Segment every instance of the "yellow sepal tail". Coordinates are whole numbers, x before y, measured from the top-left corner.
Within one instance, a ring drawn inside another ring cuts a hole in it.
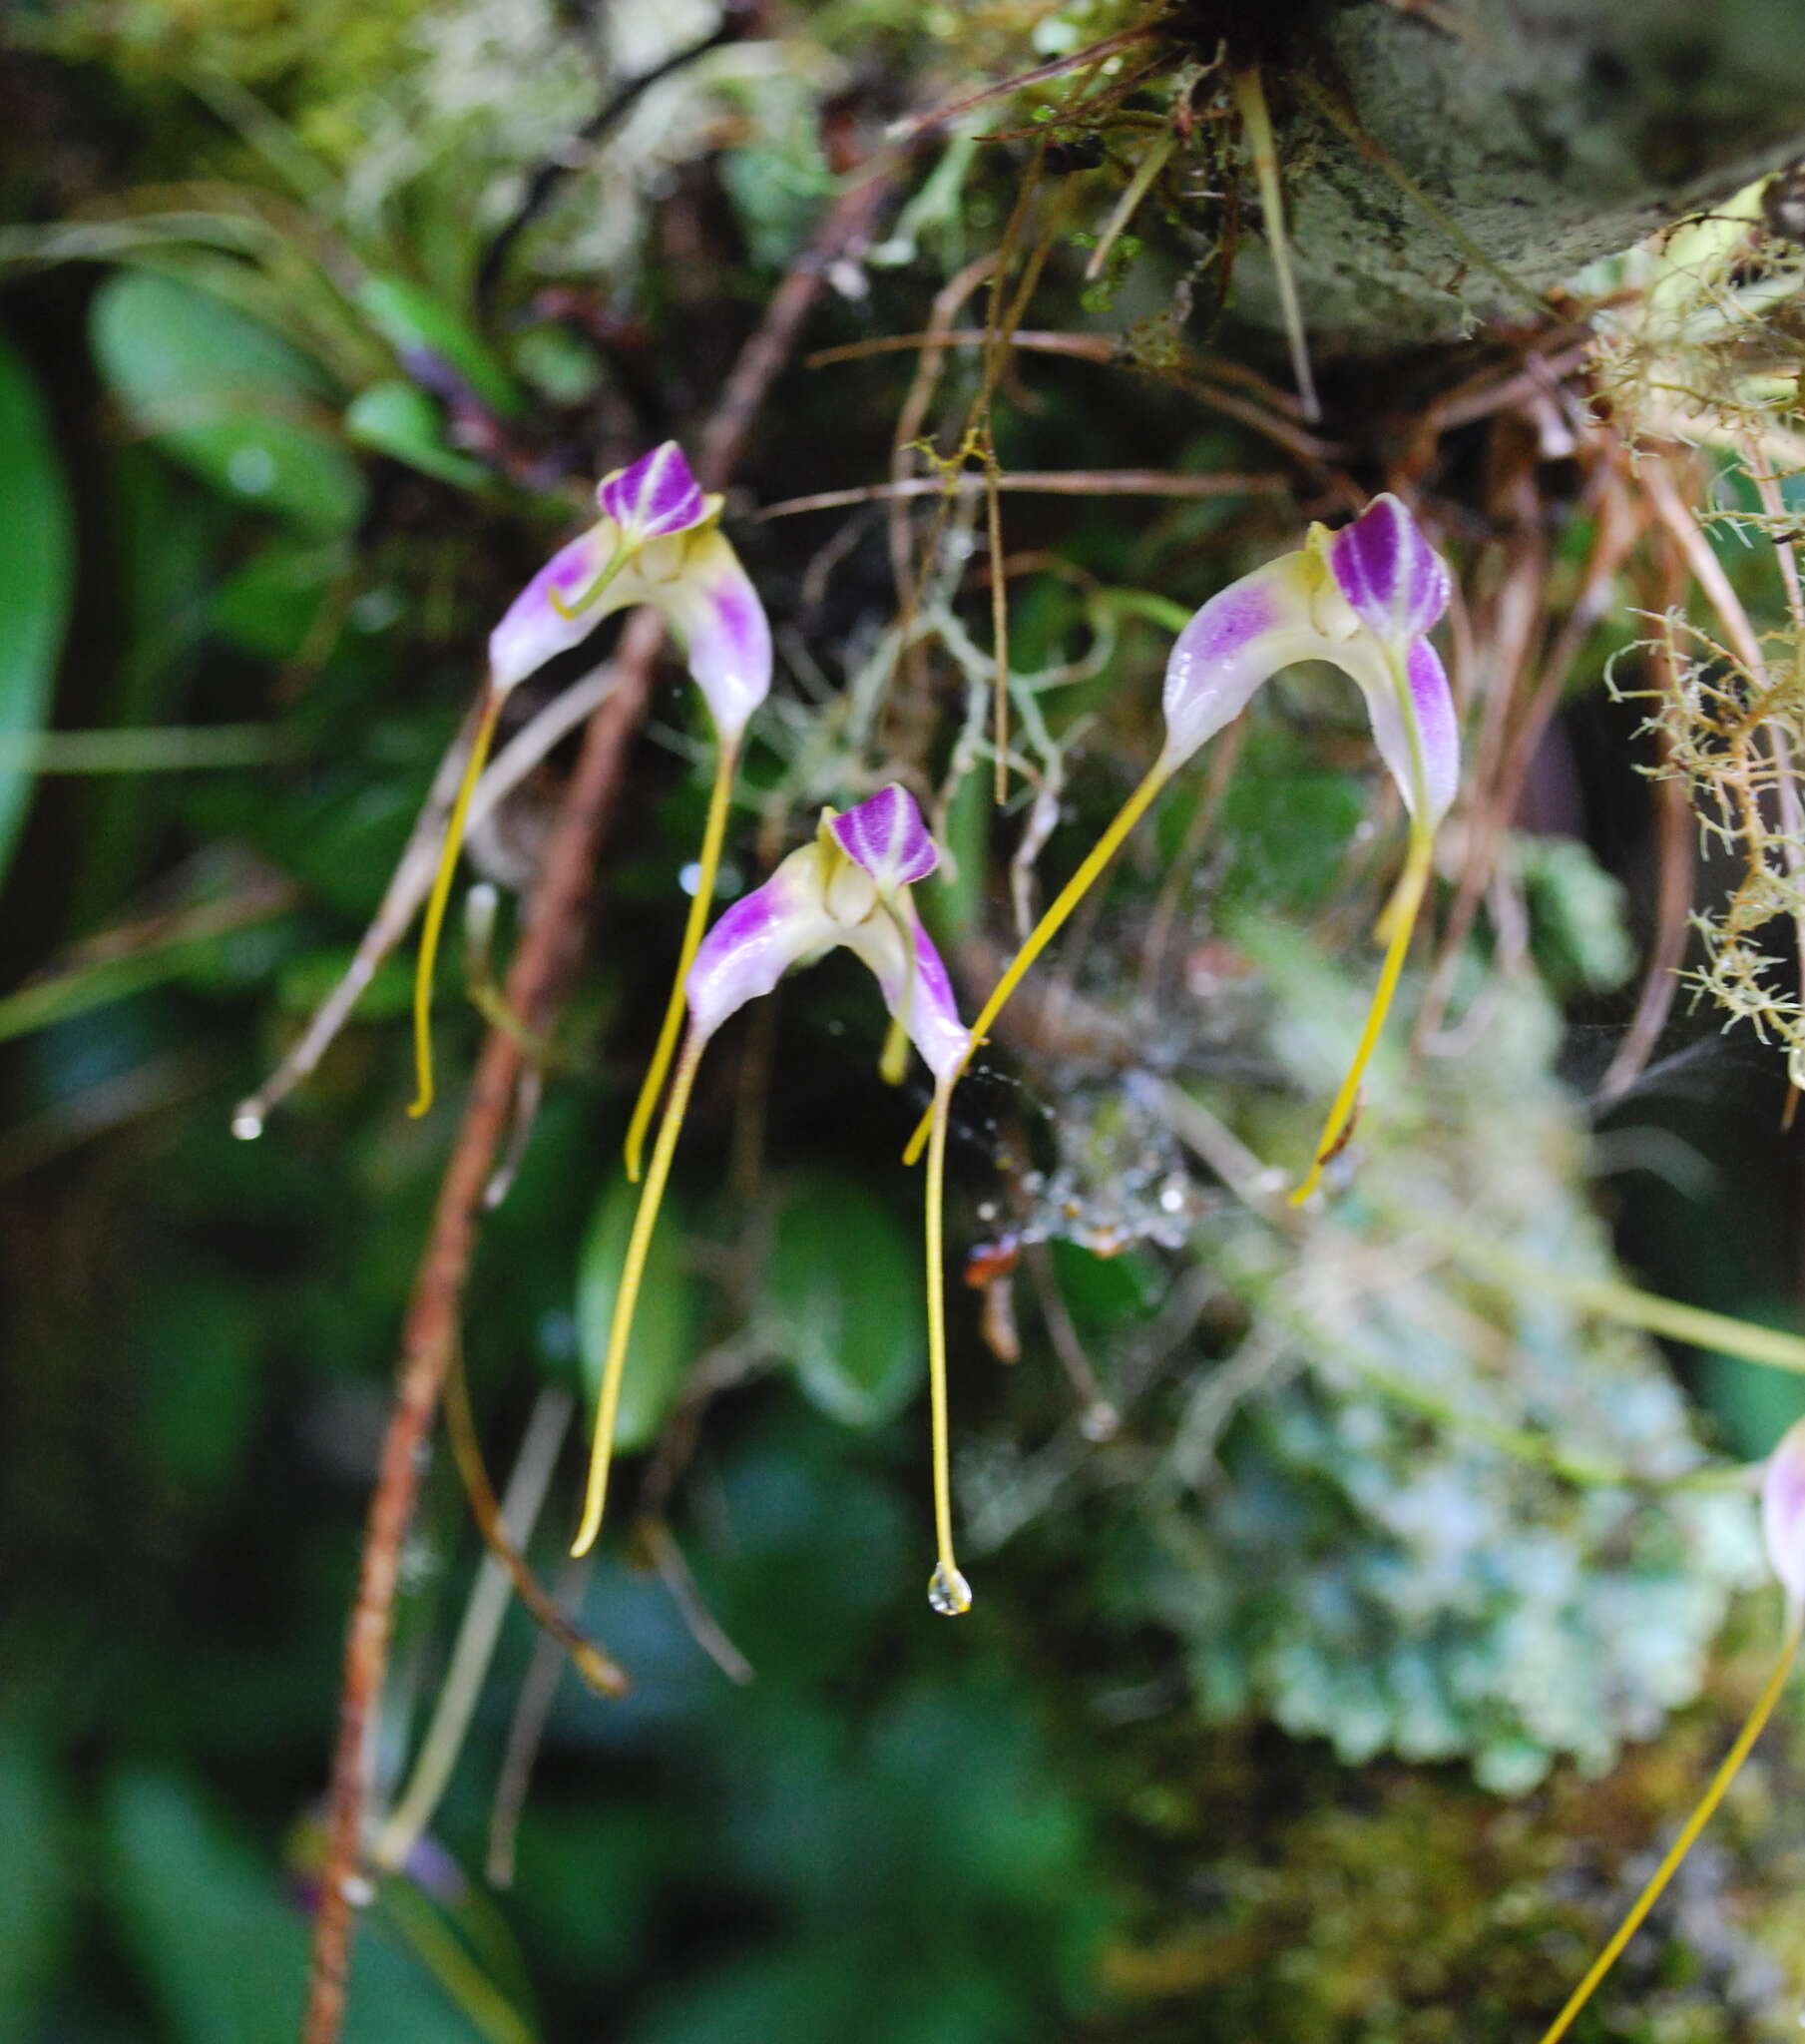
[[[674,1153],[706,1039],[691,1034],[677,1062],[672,1088],[634,1221],[611,1321],[610,1340],[602,1375],[584,1511],[571,1554],[580,1558],[593,1546],[603,1519],[624,1368],[645,1268]]]
[[[491,690],[482,705],[465,770],[447,823],[446,836],[424,916],[416,970],[413,1007],[417,1092],[407,1112],[416,1118],[424,1115],[431,1106],[434,1094],[430,1024],[434,969],[448,900],[460,853],[470,804],[489,753],[503,698]]]
[[[949,1092],[1019,983],[1094,883],[1170,776],[1171,766],[1162,758],[1144,776],[1020,948],[981,1010],[972,1027],[970,1048],[947,1082]],[[931,1106],[914,1132],[904,1153],[905,1166],[917,1162],[928,1139],[935,1111]]]
[[[1388,938],[1388,948],[1353,1060],[1331,1107],[1307,1177],[1289,1196],[1294,1207],[1307,1200],[1319,1184],[1324,1167],[1334,1157],[1352,1118],[1365,1070],[1378,1043],[1404,964],[1431,870],[1432,838],[1426,830],[1413,831],[1404,871],[1379,921],[1379,932]]]
[[[685,980],[701,940],[714,893],[738,751],[737,742],[720,745],[705,824],[696,883],[686,918],[678,961],[658,1040],[631,1117],[624,1147],[627,1174],[631,1182],[639,1183],[644,1142],[676,1050],[685,1008]]]
[[[946,1134],[953,1077],[938,1081],[930,1114],[931,1137],[926,1176],[926,1250],[933,1492],[937,1553],[934,1587],[938,1608],[947,1615],[958,1615],[970,1608],[970,1592],[956,1562],[952,1531],[946,1345],[943,1223]]]
[[[1747,1758],[1778,1701],[1797,1656],[1801,1634],[1799,1618],[1794,1615],[1778,1661],[1736,1739],[1674,1842],[1624,1918],[1539,2043],[1558,2044],[1635,1933],[1709,1819]]]

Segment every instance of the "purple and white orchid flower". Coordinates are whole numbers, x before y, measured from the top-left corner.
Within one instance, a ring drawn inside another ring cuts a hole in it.
[[[1158,759],[1022,946],[973,1024],[974,1043],[981,1041],[1015,987],[1172,775],[1245,708],[1258,688],[1280,669],[1307,658],[1329,661],[1351,676],[1365,697],[1378,752],[1400,788],[1411,821],[1406,863],[1378,930],[1389,942],[1377,989],[1354,1059],[1329,1114],[1311,1169],[1292,1199],[1307,1198],[1350,1127],[1360,1085],[1398,979],[1430,872],[1433,832],[1453,801],[1459,778],[1459,732],[1445,671],[1427,635],[1444,613],[1452,591],[1449,572],[1401,501],[1386,493],[1337,533],[1312,525],[1303,545],[1241,578],[1204,604],[1181,631],[1168,659],[1162,696],[1167,738]],[[918,1156],[926,1131],[918,1128],[907,1157]]]
[[[429,1020],[432,969],[469,800],[488,754],[502,704],[511,691],[555,656],[582,643],[604,616],[645,605],[660,611],[683,648],[689,671],[709,708],[719,746],[699,864],[677,973],[656,1052],[629,1130],[629,1174],[637,1179],[640,1144],[668,1071],[682,1013],[682,978],[701,936],[714,889],[732,781],[745,726],[768,692],[773,664],[768,624],[755,590],[718,524],[723,499],[703,493],[678,445],[669,440],[598,485],[599,521],[560,550],[515,599],[490,636],[488,679],[462,786],[453,809],[441,866],[427,907],[416,986],[415,1020],[419,1091],[411,1112],[424,1113],[432,1095]]]
[[[562,547],[520,593],[490,636],[490,687],[505,694],[556,655],[582,643],[605,616],[647,604],[660,610],[683,645],[692,678],[702,693],[723,746],[737,744],[750,717],[768,694],[772,663],[770,635],[761,604],[733,549],[717,529],[723,498],[702,493],[677,443],[667,441],[627,468],[609,474],[597,488],[599,522]]]
[[[644,1268],[680,1127],[704,1047],[725,1021],[792,971],[844,946],[870,968],[895,1025],[916,1048],[936,1080],[926,1204],[927,1275],[934,1503],[938,1556],[928,1595],[935,1610],[955,1615],[968,1609],[972,1597],[954,1556],[948,1466],[942,1216],[946,1119],[952,1086],[971,1049],[943,962],[914,912],[908,889],[935,869],[940,854],[913,797],[893,783],[843,814],[824,809],[815,838],[785,858],[767,881],[724,911],[700,944],[683,980],[689,1019],[627,1251],[602,1377],[585,1511],[573,1551],[580,1556],[593,1545],[603,1518],[620,1390]]]
[[[1785,1628],[1778,1658],[1737,1736],[1678,1834],[1620,1924],[1543,2036],[1540,2044],[1558,2044],[1635,1933],[1710,1818],[1754,1747],[1784,1689],[1805,1636],[1805,1419],[1793,1423],[1767,1461],[1761,1492],[1762,1529],[1769,1562],[1785,1593]]]

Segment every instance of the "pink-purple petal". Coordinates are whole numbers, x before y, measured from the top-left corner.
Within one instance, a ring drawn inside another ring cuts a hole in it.
[[[843,933],[843,941],[873,972],[889,1013],[899,1021],[937,1080],[946,1080],[958,1071],[970,1048],[970,1034],[960,1021],[951,982],[938,951],[920,924],[914,927],[915,967],[912,979],[906,969],[907,956],[897,923],[882,911]]]
[[[933,872],[939,861],[938,849],[913,796],[900,785],[892,782],[867,799],[835,818],[830,827],[841,848],[885,890],[916,882]]]
[[[1281,667],[1306,658],[1338,658],[1334,645],[1317,627],[1310,602],[1312,568],[1304,554],[1295,551],[1282,556],[1228,586],[1203,605],[1180,632],[1168,658],[1163,689],[1166,742],[1162,758],[1168,768],[1175,768],[1238,715],[1264,681]]]
[[[1328,542],[1328,556],[1338,587],[1361,621],[1388,643],[1400,647],[1428,632],[1445,612],[1453,588],[1448,570],[1422,533],[1409,511],[1396,496],[1385,492]]]
[[[1426,801],[1425,823],[1438,824],[1452,804],[1458,790],[1460,770],[1460,737],[1458,720],[1445,668],[1432,643],[1420,637],[1411,644],[1406,661],[1406,676],[1424,772]]]
[[[643,542],[684,531],[701,523],[707,515],[707,503],[678,444],[668,440],[629,466],[606,477],[597,489],[598,503],[605,514],[616,522],[630,542]]]
[[[1373,635],[1363,632],[1340,644],[1329,657],[1356,681],[1364,696],[1376,748],[1400,790],[1409,813],[1433,829],[1450,806],[1458,785],[1459,742],[1451,695],[1439,657],[1427,641],[1419,641],[1395,656]]]
[[[678,574],[669,582],[648,585],[647,599],[658,603],[683,643],[690,674],[707,701],[717,731],[723,739],[737,739],[770,690],[773,664],[769,624],[755,589],[732,548],[717,530],[683,541],[684,552]]]
[[[1768,1461],[1762,1488],[1762,1520],[1764,1540],[1770,1565],[1785,1589],[1789,1603],[1795,1612],[1805,1610],[1805,1419],[1791,1426]]]
[[[552,603],[554,593],[570,607],[592,586],[608,562],[607,535],[603,528],[592,528],[566,544],[528,583],[492,632],[489,643],[490,687],[499,692],[510,690],[558,654],[584,642],[611,605],[595,606],[575,616],[566,616]]]
[[[818,854],[812,845],[791,854],[763,884],[729,906],[704,936],[683,983],[693,1027],[706,1039],[745,1003],[770,992],[787,971],[834,942],[839,933],[820,900]]]

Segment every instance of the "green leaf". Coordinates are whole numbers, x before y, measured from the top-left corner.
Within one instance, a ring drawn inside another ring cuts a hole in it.
[[[164,2015],[166,2034],[187,2044],[290,2044],[297,2031],[306,1972],[307,1934],[304,1917],[280,1892],[273,1869],[208,1811],[191,1788],[176,1779],[144,1773],[127,1776],[115,1787],[106,1815],[112,1893],[131,1949]],[[481,2034],[397,1948],[367,1934],[358,1942],[345,2044],[460,2044]]]
[[[0,735],[35,734],[47,723],[55,675],[68,621],[74,573],[74,538],[69,498],[42,401],[25,363],[9,345],[0,340],[0,481],[8,510],[0,526]],[[0,769],[0,876],[4,876],[23,818],[31,784],[29,772]]]
[[[142,272],[115,275],[98,291],[91,314],[92,342],[103,376],[136,422],[170,455],[233,501],[269,511],[314,534],[339,535],[355,526],[363,505],[363,479],[334,433],[321,423],[333,391],[320,366],[272,329],[216,296],[170,277]]]
[[[335,578],[344,572],[348,557],[342,545],[279,532],[218,585],[209,608],[209,622],[215,632],[245,652],[271,662],[297,657],[317,627]]]
[[[343,415],[347,437],[453,486],[473,490],[482,488],[490,478],[483,465],[445,446],[441,409],[426,392],[414,384],[395,380],[378,383],[360,393]]]
[[[896,1415],[914,1395],[924,1370],[926,1290],[919,1254],[888,1208],[853,1177],[822,1173],[801,1180],[783,1206],[766,1270],[764,1307],[771,1330],[806,1395],[822,1412],[846,1425],[874,1426]]]
[[[403,361],[422,352],[439,357],[495,413],[505,418],[518,416],[523,408],[521,394],[501,364],[473,328],[457,312],[427,288],[391,275],[374,274],[366,278],[356,294],[357,303],[371,323]]]
[[[654,1236],[641,1288],[618,1409],[615,1443],[618,1452],[636,1452],[652,1444],[674,1399],[691,1350],[695,1317],[695,1287],[682,1260],[680,1214],[668,1196],[660,1229]],[[597,1202],[580,1252],[576,1292],[578,1347],[585,1391],[592,1405],[598,1398],[617,1292],[640,1190],[618,1178]]]
[[[51,2034],[37,1997],[56,1974],[71,1928],[71,1884],[74,1842],[46,1755],[10,1732],[0,1732],[0,1895],[7,1896],[5,1934],[0,1937],[0,2044]]]
[[[1068,1240],[1054,1240],[1049,1246],[1058,1287],[1075,1321],[1087,1334],[1102,1335],[1143,1323],[1154,1310],[1160,1293],[1158,1267],[1147,1252],[1133,1249],[1107,1258]]]

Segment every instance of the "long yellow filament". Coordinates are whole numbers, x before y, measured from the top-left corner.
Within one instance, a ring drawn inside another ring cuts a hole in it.
[[[434,969],[445,913],[463,839],[469,807],[491,746],[503,698],[501,694],[490,689],[481,708],[466,768],[451,810],[440,860],[426,908],[417,963],[413,1009],[417,1083],[416,1097],[407,1110],[412,1117],[422,1117],[430,1108],[434,1094],[430,1024]]]
[[[1558,2044],[1638,1928],[1709,1819],[1747,1758],[1778,1701],[1797,1656],[1801,1637],[1800,1620],[1795,1614],[1778,1661],[1736,1739],[1677,1837],[1617,1929],[1541,2040],[1541,2044]]]
[[[931,1135],[926,1176],[926,1253],[933,1487],[938,1562],[930,1586],[930,1602],[942,1615],[959,1615],[970,1609],[971,1594],[955,1558],[952,1530],[946,1351],[943,1224],[945,1151],[953,1075],[938,1081],[930,1114]]]
[[[688,909],[677,965],[657,1045],[634,1108],[625,1143],[626,1169],[630,1182],[639,1183],[644,1140],[674,1056],[685,1008],[685,979],[701,940],[715,887],[739,746],[736,740],[720,744],[706,818],[695,889]]]
[[[584,1512],[571,1554],[579,1558],[591,1549],[602,1525],[622,1380],[641,1283],[674,1153],[706,1039],[692,1032],[681,1049],[633,1227],[611,1320],[610,1340],[601,1383]]]
[[[1331,1107],[1308,1175],[1289,1197],[1293,1207],[1302,1203],[1315,1191],[1323,1171],[1344,1140],[1357,1103],[1361,1081],[1379,1039],[1403,967],[1431,869],[1433,843],[1429,830],[1414,827],[1404,870],[1379,923],[1380,933],[1390,939],[1382,968],[1352,1062]]]
[[[1172,769],[1162,758],[1145,775],[1024,942],[981,1010],[972,1028],[970,1049],[947,1083],[950,1091],[1011,994],[1096,880],[1167,780]],[[904,1154],[904,1164],[915,1164],[927,1142],[935,1110],[932,1106],[912,1135]]]

